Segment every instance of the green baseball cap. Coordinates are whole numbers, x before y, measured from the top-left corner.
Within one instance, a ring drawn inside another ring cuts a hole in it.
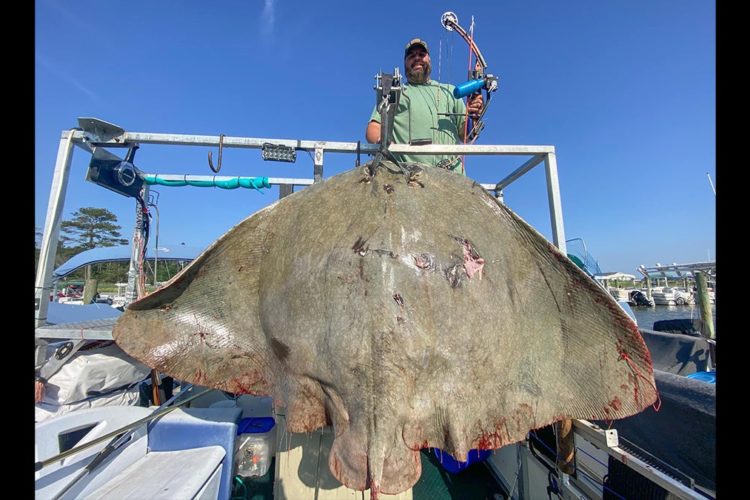
[[[404,56],[406,56],[411,48],[415,46],[415,45],[419,45],[423,47],[425,51],[429,54],[429,49],[427,43],[423,40],[419,38],[414,38],[407,43],[405,47],[405,51]]]

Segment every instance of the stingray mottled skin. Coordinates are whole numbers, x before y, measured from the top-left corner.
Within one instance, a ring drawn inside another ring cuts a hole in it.
[[[252,215],[221,237],[166,287],[130,305],[113,330],[117,343],[128,353],[148,365],[181,380],[232,392],[274,396],[274,405],[286,407],[288,430],[303,433],[332,423],[335,435],[329,463],[332,474],[350,488],[396,495],[414,485],[421,473],[419,449],[436,446],[465,461],[468,450],[497,448],[524,439],[528,431],[566,418],[613,419],[634,415],[656,400],[651,359],[636,326],[609,296],[536,231],[469,178],[431,167],[409,175],[382,166],[371,177],[366,168],[353,169],[293,194]]]

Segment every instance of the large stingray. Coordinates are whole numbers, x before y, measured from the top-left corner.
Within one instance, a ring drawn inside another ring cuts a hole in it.
[[[650,355],[635,325],[614,300],[544,238],[472,180],[434,167],[408,175],[391,171],[385,163],[371,177],[366,168],[353,169],[289,196],[250,216],[225,234],[164,288],[132,304],[118,321],[113,334],[121,348],[146,364],[179,379],[232,392],[274,396],[274,405],[286,407],[288,431],[306,432],[332,423],[335,436],[328,464],[334,476],[350,488],[395,494],[410,488],[421,475],[419,449],[437,446],[463,461],[470,449],[493,449],[524,439],[528,431],[566,418],[615,419],[638,413],[656,400]]]

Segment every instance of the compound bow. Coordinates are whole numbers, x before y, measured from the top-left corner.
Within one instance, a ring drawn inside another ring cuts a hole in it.
[[[458,20],[455,13],[448,11],[441,16],[441,22],[444,28],[449,31],[454,31],[460,35],[467,43],[471,52],[475,55],[476,60],[475,69],[469,71],[468,81],[457,86],[454,90],[454,97],[461,98],[479,92],[484,88],[486,96],[485,104],[477,117],[473,119],[472,128],[465,136],[465,142],[473,144],[484,127],[484,123],[482,119],[486,112],[489,106],[492,93],[497,90],[499,77],[487,73],[487,64],[481,52],[471,36],[458,24]]]

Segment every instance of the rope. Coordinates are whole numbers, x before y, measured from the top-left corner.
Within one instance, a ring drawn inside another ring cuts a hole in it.
[[[149,237],[150,225],[150,214],[148,208],[144,199],[140,195],[136,198],[140,206],[141,226],[141,232],[136,236],[138,241],[134,242],[138,245],[139,260],[137,265],[138,269],[138,280],[136,284],[138,298],[142,298],[146,295],[145,282],[145,274],[143,271],[143,266]]]
[[[555,456],[555,470],[558,470],[557,461],[560,457],[556,450],[554,450],[551,448],[538,437],[534,431],[532,431],[528,434],[531,436],[548,451]],[[556,440],[557,442],[557,432],[553,423],[552,428]]]

